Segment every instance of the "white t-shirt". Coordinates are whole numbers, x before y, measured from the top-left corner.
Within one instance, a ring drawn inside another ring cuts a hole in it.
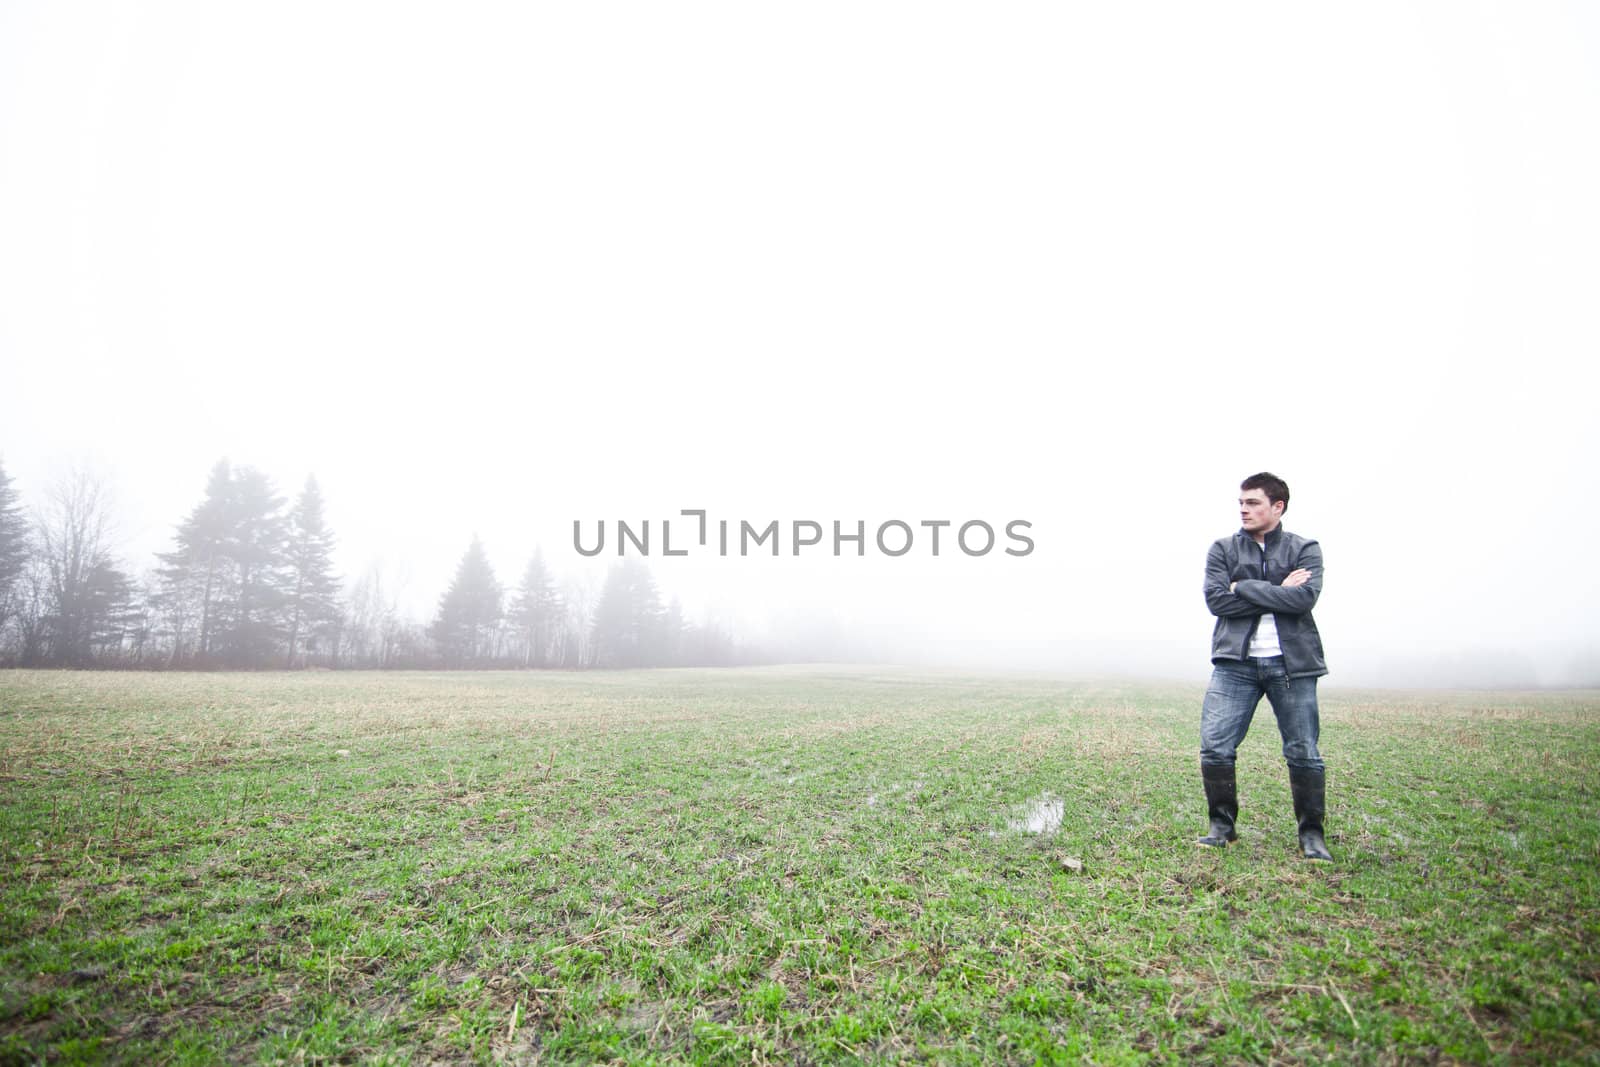
[[[1264,613],[1260,618],[1251,640],[1247,655],[1251,657],[1270,657],[1281,656],[1282,652],[1278,637],[1274,614]],[[1265,551],[1263,546],[1263,557]]]
[[[1248,655],[1252,657],[1268,657],[1281,656],[1282,652],[1277,633],[1274,614],[1264,613],[1260,618],[1251,640]]]

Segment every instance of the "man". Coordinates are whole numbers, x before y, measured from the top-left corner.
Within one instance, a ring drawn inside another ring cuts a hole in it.
[[[1241,530],[1214,543],[1208,552],[1204,588],[1206,603],[1216,619],[1212,647],[1213,674],[1203,702],[1201,722],[1201,766],[1211,830],[1197,843],[1220,848],[1237,839],[1236,749],[1244,739],[1261,696],[1267,696],[1276,717],[1288,770],[1302,856],[1313,860],[1332,861],[1324,840],[1325,770],[1318,746],[1317,678],[1327,673],[1320,637],[1311,614],[1322,587],[1323,561],[1319,543],[1285,531],[1280,523],[1289,501],[1289,489],[1282,479],[1265,471],[1243,480],[1240,498]]]

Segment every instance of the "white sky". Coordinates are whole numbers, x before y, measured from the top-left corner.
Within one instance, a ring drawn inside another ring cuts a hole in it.
[[[663,590],[757,632],[768,618],[827,612],[930,660],[1205,674],[1210,624],[1198,590],[1206,545],[1237,527],[1237,481],[1262,467],[1285,475],[1295,494],[1285,526],[1322,541],[1329,565],[1319,617],[1336,681],[1404,680],[1404,663],[1527,657],[1545,682],[1569,682],[1600,656],[1596,633],[1594,364],[1600,336],[1600,17],[1583,4],[1153,5],[748,4],[8,3],[0,4],[0,459],[30,502],[67,461],[97,463],[117,485],[128,564],[141,570],[196,501],[217,458],[261,466],[289,496],[312,471],[323,485],[348,577],[380,555],[407,573],[416,613],[427,614],[475,531],[510,585],[536,542],[560,574],[593,569],[571,549],[572,519],[661,519],[702,506],[716,519],[1032,521],[1032,556],[651,560]]]

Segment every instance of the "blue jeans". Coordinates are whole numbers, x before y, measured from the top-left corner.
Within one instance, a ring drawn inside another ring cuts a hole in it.
[[[1324,765],[1318,748],[1319,724],[1315,677],[1288,678],[1282,656],[1216,662],[1203,704],[1201,723],[1201,765],[1233,767],[1238,745],[1244,740],[1261,697],[1265,694],[1274,710],[1281,738],[1284,759],[1291,769],[1323,770]]]

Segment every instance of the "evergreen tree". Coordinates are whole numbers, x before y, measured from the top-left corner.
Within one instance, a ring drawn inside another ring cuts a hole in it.
[[[547,665],[549,651],[559,622],[565,613],[565,608],[540,551],[536,549],[519,584],[509,617],[523,643],[523,666],[542,667]]]
[[[28,522],[21,506],[20,499],[2,465],[0,465],[0,629],[4,626],[16,609],[15,598],[18,594],[16,588],[29,556],[30,542]]]
[[[287,563],[288,581],[286,603],[288,635],[288,665],[293,668],[302,640],[308,653],[331,647],[342,615],[338,603],[339,579],[333,575],[331,556],[334,539],[325,522],[322,497],[315,478],[309,476],[288,520]]]
[[[233,482],[228,459],[221,459],[210,473],[203,500],[177,528],[175,551],[158,555],[163,564],[158,574],[161,588],[156,604],[168,619],[175,660],[191,658],[205,663],[211,656],[220,591],[232,574],[232,562],[225,551],[233,508]]]
[[[452,666],[462,666],[479,662],[493,656],[495,633],[502,614],[502,591],[479,539],[474,536],[459,565],[450,587],[442,597],[437,615],[430,629],[430,634],[447,663]]]
[[[228,591],[228,628],[219,634],[224,661],[237,666],[259,666],[273,657],[284,635],[284,611],[289,581],[286,557],[287,523],[281,511],[284,501],[276,493],[268,477],[251,467],[240,467],[234,474],[234,507],[224,548],[235,564],[235,580]]]
[[[106,560],[96,565],[86,578],[82,608],[84,640],[92,654],[102,659],[116,656],[122,652],[125,642],[134,640],[142,619],[133,583],[125,573]]]
[[[213,468],[203,500],[177,530],[175,551],[162,555],[160,605],[172,628],[176,659],[188,652],[199,662],[244,667],[260,666],[276,655],[285,633],[284,611],[289,581],[286,554],[287,529],[281,500],[266,475],[246,465],[233,470],[225,458]]]
[[[50,635],[49,607],[50,587],[49,572],[41,552],[33,551],[27,558],[22,573],[13,587],[13,611],[12,626],[19,663],[25,667],[48,663],[48,646]]]
[[[685,665],[685,637],[686,629],[680,599],[674,594],[663,617],[660,638],[659,662],[665,665],[674,666]]]
[[[595,664],[602,667],[634,667],[655,665],[662,662],[663,648],[664,615],[657,589],[648,569],[641,560],[629,558],[610,569],[596,607],[593,628]]]

